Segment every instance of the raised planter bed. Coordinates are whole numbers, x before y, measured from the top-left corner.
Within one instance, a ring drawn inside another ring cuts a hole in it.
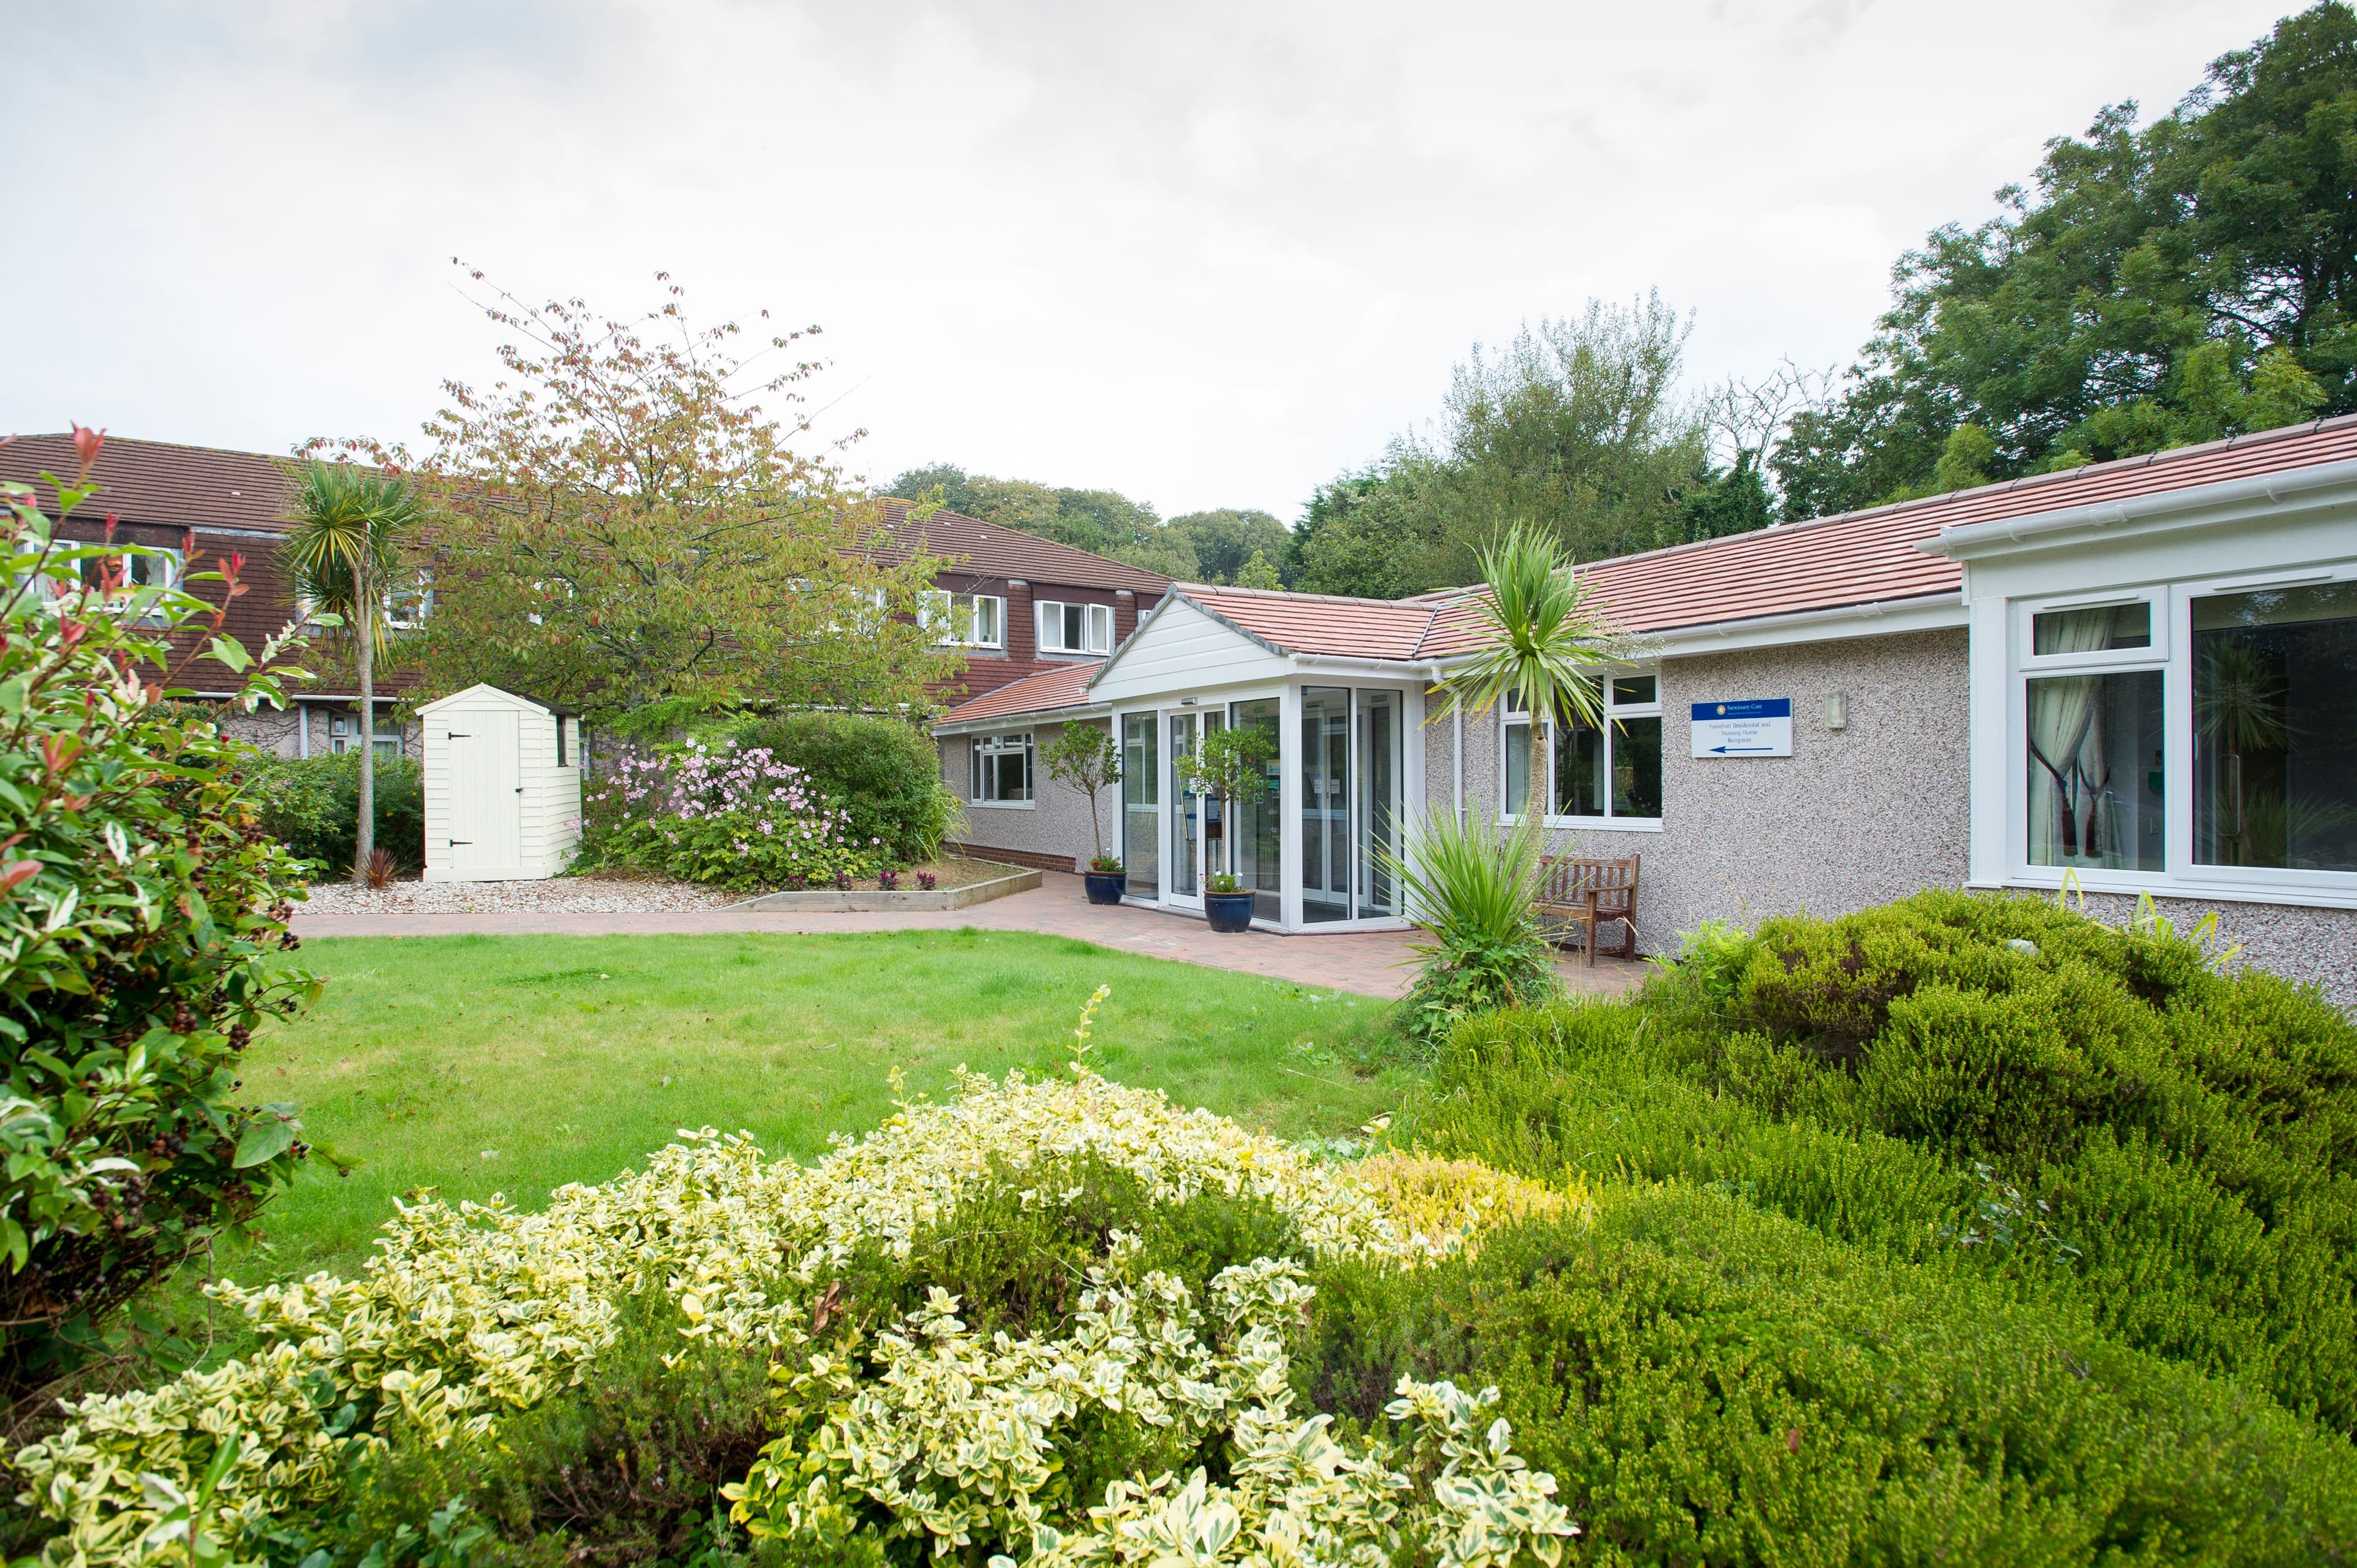
[[[823,889],[776,892],[759,895],[729,907],[737,910],[770,912],[901,912],[957,910],[1041,886],[1044,874],[1036,868],[1004,866],[1002,875],[952,887],[931,890]]]

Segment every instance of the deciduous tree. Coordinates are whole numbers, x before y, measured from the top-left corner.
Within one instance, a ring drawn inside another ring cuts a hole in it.
[[[594,721],[654,728],[702,712],[759,705],[924,710],[929,682],[954,672],[957,657],[920,627],[918,611],[939,563],[900,548],[869,499],[849,489],[834,461],[794,447],[810,432],[802,387],[823,367],[804,358],[770,370],[763,360],[793,353],[816,328],[778,334],[748,357],[738,324],[692,327],[675,284],[663,305],[633,320],[608,318],[576,298],[531,306],[493,289],[484,313],[517,337],[499,351],[507,376],[486,388],[447,381],[448,404],[425,426],[429,447],[419,460],[399,448],[349,443],[378,462],[411,472],[431,503],[434,522],[420,564],[432,578],[433,608],[414,656],[430,690],[489,682],[578,708]]]

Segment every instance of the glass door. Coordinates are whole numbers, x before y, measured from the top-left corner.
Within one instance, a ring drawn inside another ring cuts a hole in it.
[[[1307,924],[1351,918],[1351,692],[1346,688],[1309,688],[1302,691],[1301,748],[1302,879],[1303,919]]]
[[[1399,854],[1399,800],[1402,742],[1401,699],[1390,691],[1364,690],[1358,693],[1359,724],[1358,768],[1359,784],[1359,918],[1397,915],[1400,903],[1389,858]]]
[[[1199,732],[1199,714],[1189,712],[1166,714],[1169,779],[1165,793],[1170,804],[1170,851],[1166,901],[1199,909],[1201,906],[1202,800],[1186,780],[1181,764],[1192,755]]]
[[[1230,868],[1229,835],[1224,832],[1226,812],[1223,802],[1198,792],[1182,777],[1180,764],[1193,754],[1202,736],[1223,726],[1223,713],[1217,709],[1165,714],[1168,776],[1165,794],[1169,802],[1170,836],[1165,902],[1200,909],[1207,879]]]
[[[1128,897],[1158,899],[1160,888],[1161,843],[1159,750],[1157,735],[1157,716],[1152,712],[1123,715],[1122,848]]]

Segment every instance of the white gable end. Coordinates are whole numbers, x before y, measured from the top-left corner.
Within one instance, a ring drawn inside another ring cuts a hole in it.
[[[1285,676],[1289,667],[1285,656],[1181,600],[1166,600],[1089,688],[1092,702],[1114,703],[1151,698],[1176,691],[1199,690]]]

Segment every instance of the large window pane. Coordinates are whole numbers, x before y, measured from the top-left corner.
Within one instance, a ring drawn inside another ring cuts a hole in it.
[[[1308,923],[1350,918],[1351,872],[1351,798],[1349,785],[1351,712],[1349,690],[1311,687],[1302,690],[1301,779],[1303,915]]]
[[[1603,732],[1567,719],[1559,719],[1554,732],[1555,811],[1556,815],[1599,816],[1605,814],[1605,748]]]
[[[1401,702],[1396,693],[1364,689],[1359,693],[1360,738],[1358,752],[1361,839],[1359,855],[1361,881],[1359,917],[1365,918],[1396,913],[1397,895],[1385,857],[1399,854],[1398,816],[1401,766]]]
[[[2035,865],[2158,871],[2164,868],[2163,801],[2162,676],[2158,670],[2031,679],[2027,683],[2029,863]]]
[[[2331,871],[2357,871],[2357,585],[2335,584],[2198,598],[2193,602],[2194,856],[2203,864]]]
[[[1621,817],[1659,818],[1662,813],[1662,719],[1656,716],[1615,721],[1612,752],[1613,815]]]
[[[1158,754],[1155,714],[1133,713],[1123,717],[1123,853],[1128,895],[1153,899],[1159,895]]]
[[[1232,704],[1231,722],[1236,726],[1260,729],[1272,742],[1272,755],[1265,766],[1260,791],[1238,811],[1235,872],[1242,886],[1255,892],[1254,918],[1275,921],[1282,918],[1280,826],[1281,819],[1281,765],[1275,749],[1279,738],[1279,703],[1275,698]]]
[[[1506,725],[1505,732],[1502,789],[1505,812],[1510,815],[1521,815],[1526,803],[1530,764],[1531,730],[1527,723]]]

